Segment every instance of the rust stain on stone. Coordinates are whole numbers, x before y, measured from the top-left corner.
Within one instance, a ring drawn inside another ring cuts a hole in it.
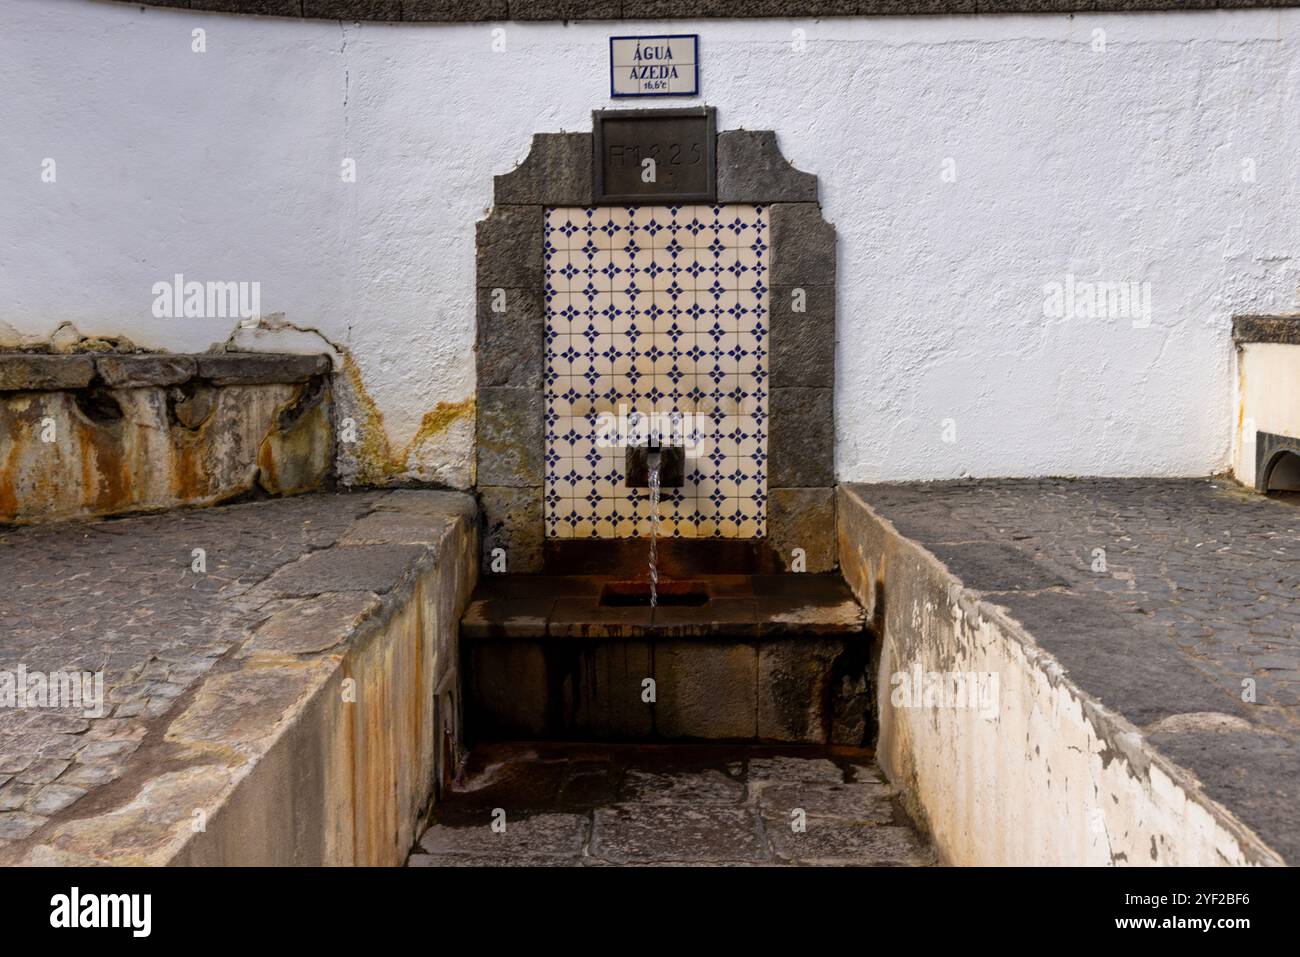
[[[17,473],[17,464],[22,442],[22,430],[18,429],[13,436],[3,469],[0,469],[0,520],[8,520],[16,517],[18,510],[18,501],[15,486],[15,480]]]
[[[261,443],[258,451],[257,462],[262,478],[264,487],[271,488],[277,488],[279,484],[278,472],[272,443],[269,437]]]
[[[179,435],[173,432],[177,439],[175,445],[176,457],[174,470],[171,477],[174,497],[182,501],[191,501],[199,497],[201,480],[198,458],[198,437],[185,434]]]
[[[83,501],[87,508],[99,513],[110,512],[133,503],[134,498],[131,491],[134,485],[130,469],[122,452],[120,431],[115,429],[82,425],[77,431],[81,452],[82,486]]]

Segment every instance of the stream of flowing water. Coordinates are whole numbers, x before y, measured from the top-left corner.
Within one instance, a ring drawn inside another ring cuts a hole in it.
[[[658,455],[650,455],[648,459],[648,480],[650,500],[651,519],[649,559],[650,602],[651,609],[656,607],[658,578],[657,561],[657,541],[659,522],[660,480],[660,463]]]

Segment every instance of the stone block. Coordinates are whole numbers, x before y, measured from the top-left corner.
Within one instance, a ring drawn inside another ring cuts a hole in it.
[[[773,388],[771,395],[771,427],[769,441],[769,488],[831,487],[834,483],[834,450],[835,442],[833,394],[830,388],[785,388]]]
[[[823,220],[820,207],[814,203],[779,203],[771,206],[771,228],[772,254],[770,282],[772,286],[802,286],[817,285],[834,286],[836,279],[836,235],[834,227]]]
[[[642,700],[642,682],[654,674],[650,643],[633,640],[600,642],[581,646],[583,653],[582,668],[573,678],[578,684],[575,699],[565,701],[565,711],[573,715],[571,735],[596,738],[644,739],[652,735],[654,705]]]
[[[543,485],[544,426],[543,397],[541,391],[502,387],[479,388],[476,427],[477,481],[479,485],[523,488]]]
[[[654,660],[656,688],[655,723],[658,735],[669,738],[731,739],[750,739],[757,735],[757,652],[753,644],[717,643],[685,640],[661,643],[656,646]]]
[[[780,154],[775,132],[735,130],[719,133],[717,140],[718,203],[815,203],[817,199],[817,176],[796,169]]]
[[[830,744],[830,715],[827,703],[832,664],[843,649],[843,642],[801,638],[763,642],[758,651],[757,706],[757,733],[760,738],[771,741],[810,744]]]
[[[835,497],[833,487],[814,488],[770,488],[768,495],[768,542],[773,556],[783,570],[790,569],[794,549],[803,549],[806,566],[803,570],[809,573],[833,571],[837,565],[837,550],[835,520]]]
[[[545,306],[541,289],[479,288],[478,293],[477,343],[476,348],[478,388],[502,386],[541,391],[543,383],[545,340]]]
[[[336,547],[311,553],[298,561],[280,568],[262,587],[275,596],[306,597],[329,592],[373,592],[382,594],[393,590],[408,576],[414,574],[416,564],[428,551],[425,547],[408,545],[357,545]]]
[[[220,386],[233,385],[284,384],[304,382],[311,377],[328,373],[331,368],[330,359],[324,355],[304,355],[257,353],[214,353],[197,356],[198,376]]]
[[[835,383],[836,311],[834,286],[775,286],[770,293],[770,310],[771,320],[769,365],[772,387],[792,386],[833,388]]]
[[[351,638],[363,622],[375,615],[381,608],[380,600],[371,593],[334,593],[315,596],[276,613],[256,630],[246,647],[252,653],[299,655],[320,653],[336,647]]]
[[[593,138],[591,133],[535,133],[529,154],[520,165],[510,172],[494,177],[495,204],[541,205],[546,206],[590,206],[593,199]],[[520,16],[512,10],[514,19],[546,19],[542,17]],[[540,9],[541,3],[532,5]]]
[[[355,521],[348,527],[339,540],[339,544],[350,545],[399,544],[404,545],[436,545],[446,532],[447,526],[452,519],[452,515],[427,514],[394,510],[378,510]]]
[[[505,549],[506,571],[512,573],[540,573],[543,565],[543,504],[541,487],[498,487],[481,485],[479,489],[482,505],[484,526],[483,549],[483,571],[491,574],[494,549]]]
[[[543,646],[535,641],[514,641],[497,639],[467,642],[463,648],[467,670],[467,733],[473,738],[519,735],[538,737],[547,734],[552,695],[547,684],[548,664]]]
[[[1276,316],[1243,316],[1234,316],[1232,328],[1233,339],[1237,344],[1258,343],[1272,343],[1300,345],[1300,315]]]
[[[13,391],[46,391],[83,388],[89,385],[95,373],[94,359],[88,355],[57,356],[42,354],[13,353],[0,355],[0,392]]]
[[[138,388],[152,386],[173,386],[186,382],[195,376],[197,369],[196,357],[183,355],[152,354],[148,355],[102,355],[95,358],[95,366],[99,376],[107,386],[117,388]]]
[[[478,287],[540,289],[543,282],[543,221],[541,205],[499,205],[495,206],[487,218],[478,222],[476,229],[477,257],[477,283]]]

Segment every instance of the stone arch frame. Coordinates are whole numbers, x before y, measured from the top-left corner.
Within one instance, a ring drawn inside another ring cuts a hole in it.
[[[809,573],[836,568],[834,430],[836,232],[822,217],[816,176],[796,169],[780,153],[774,131],[729,130],[717,133],[717,203],[763,204],[771,211],[767,537],[758,541],[756,568],[767,571],[788,570],[794,548],[803,548]],[[543,505],[544,447],[544,326],[543,210],[549,206],[593,206],[593,133],[534,133],[529,154],[513,171],[494,177],[494,206],[476,228],[476,337],[477,403],[474,481],[484,516],[484,570],[492,570],[493,550],[504,548],[510,573],[542,572],[545,567]]]
[[[1256,491],[1267,494],[1270,490],[1270,485],[1275,469],[1290,457],[1300,458],[1300,439],[1258,431],[1256,438],[1257,459],[1256,476]]]

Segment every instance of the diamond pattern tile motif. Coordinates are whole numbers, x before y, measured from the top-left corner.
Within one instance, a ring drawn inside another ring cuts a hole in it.
[[[547,208],[545,225],[546,343],[545,526],[551,538],[621,538],[649,536],[651,524],[648,491],[626,488],[626,444],[643,444],[649,434],[685,447],[685,485],[680,489],[664,489],[659,510],[661,537],[757,538],[765,535],[767,483],[769,236],[767,210],[759,205]]]

